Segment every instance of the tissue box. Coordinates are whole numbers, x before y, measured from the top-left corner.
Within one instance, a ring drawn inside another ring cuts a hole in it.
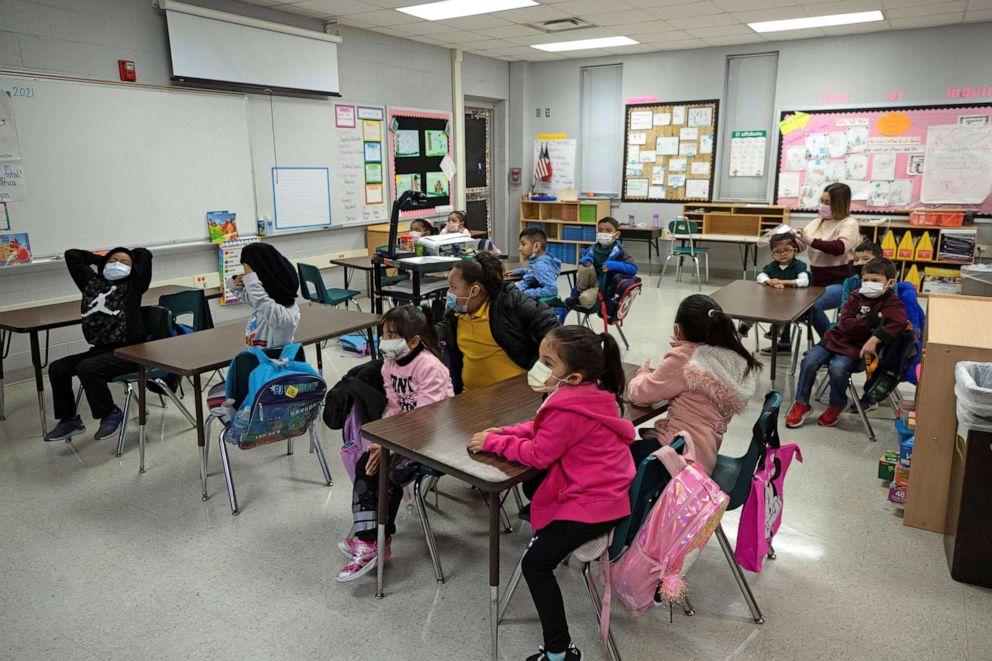
[[[905,487],[900,487],[892,485],[889,490],[888,500],[901,508],[905,505],[906,496],[907,492]]]
[[[898,461],[898,453],[894,451],[887,451],[879,458],[878,471],[878,478],[890,482],[894,479],[895,473],[895,468]]]
[[[908,486],[909,480],[910,470],[908,467],[901,465],[896,465],[895,468],[893,484],[894,483],[896,487],[904,488]]]

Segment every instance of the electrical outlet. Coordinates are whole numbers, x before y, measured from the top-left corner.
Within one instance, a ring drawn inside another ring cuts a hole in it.
[[[550,108],[545,108],[545,117],[548,118],[550,117]]]
[[[540,118],[541,116],[541,108],[537,107],[539,108],[536,108],[536,118]]]

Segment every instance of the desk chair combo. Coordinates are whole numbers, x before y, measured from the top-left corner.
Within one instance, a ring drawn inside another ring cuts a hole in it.
[[[678,258],[676,266],[676,282],[680,281],[683,262],[687,259],[691,259],[695,267],[698,290],[701,291],[702,281],[700,277],[699,262],[701,256],[705,261],[705,268],[706,282],[709,282],[708,248],[698,246],[693,236],[700,233],[700,228],[698,224],[684,217],[680,217],[669,223],[668,229],[672,236],[670,253],[667,258],[658,279],[658,286],[660,287],[670,261],[674,257]],[[676,241],[680,244],[676,247]]]

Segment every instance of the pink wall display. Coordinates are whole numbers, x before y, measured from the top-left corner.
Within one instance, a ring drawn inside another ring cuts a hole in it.
[[[863,213],[905,213],[912,209],[948,206],[973,209],[983,215],[992,215],[992,104],[787,111],[781,113],[775,201],[792,209],[816,211],[823,188],[837,181],[850,185],[853,194],[852,211]]]

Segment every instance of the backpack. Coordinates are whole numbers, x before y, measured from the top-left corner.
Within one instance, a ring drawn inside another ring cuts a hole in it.
[[[256,346],[242,353],[251,353],[259,363],[249,374],[247,395],[225,431],[225,441],[244,449],[302,435],[315,418],[326,393],[326,383],[312,366],[305,362],[294,360],[300,350],[300,344],[294,343],[283,347],[278,359],[272,359]],[[228,374],[226,396],[234,400],[233,384],[238,380],[232,376],[237,358],[232,361]]]
[[[741,567],[755,573],[761,573],[763,560],[771,549],[773,537],[780,527],[784,506],[784,479],[793,459],[803,462],[799,447],[795,444],[780,446],[776,432],[773,444],[765,445],[757,469],[752,477],[752,484],[749,496],[742,509],[734,555]]]
[[[602,316],[608,323],[612,324],[623,319],[626,315],[632,302],[641,289],[642,281],[638,276],[626,276],[616,273],[606,287],[601,287],[599,296],[602,308]]]
[[[672,476],[632,543],[613,564],[600,562],[601,575],[605,574],[606,593],[601,621],[604,638],[609,626],[610,596],[613,592],[637,618],[653,605],[656,591],[668,602],[681,602],[687,590],[681,573],[686,556],[692,551],[703,548],[720,523],[730,499],[696,463],[691,436],[684,431],[685,451],[681,456],[672,447],[664,446],[653,454],[659,458]]]
[[[919,344],[920,332],[913,328],[912,323],[907,323],[906,327],[896,338],[879,352],[878,358],[867,366],[868,377],[863,390],[871,402],[880,402],[885,400],[895,389],[919,359]]]

